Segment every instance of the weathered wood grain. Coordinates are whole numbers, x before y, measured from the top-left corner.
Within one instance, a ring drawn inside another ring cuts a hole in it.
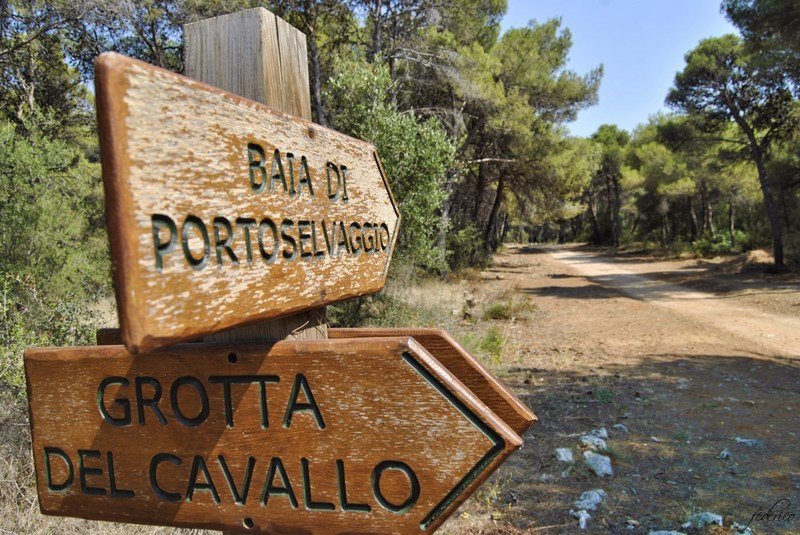
[[[520,438],[413,338],[384,338],[278,342],[272,346],[191,344],[134,357],[122,346],[28,349],[25,360],[39,500],[43,513],[139,523],[267,533],[414,533],[434,531],[520,443]]]
[[[132,352],[144,352],[173,343],[381,290],[397,235],[399,215],[373,146],[167,71],[115,54],[103,54],[96,63],[96,82],[107,214],[121,327],[125,344]],[[276,149],[282,164],[274,162]]]
[[[508,388],[449,334],[441,329],[431,328],[330,328],[327,335],[331,339],[389,337],[412,337],[434,357],[483,403],[519,435],[521,436],[538,421],[536,415]],[[97,345],[117,345],[122,343],[119,329],[99,329],[97,333]]]
[[[311,121],[310,89],[308,71],[306,39],[304,34],[263,7],[259,7],[191,23],[184,26],[185,46],[185,75],[253,101],[260,102],[275,110]]]
[[[198,21],[184,26],[185,58],[185,74],[189,77],[251,100],[262,103],[273,109],[312,121],[305,34],[262,7]],[[205,342],[272,342],[285,339],[327,339],[326,311],[324,307],[224,331],[204,337]]]
[[[510,390],[445,331],[433,328],[341,328],[329,330],[329,339],[382,337],[412,337],[416,340],[500,418],[521,436],[538,420],[535,414]]]

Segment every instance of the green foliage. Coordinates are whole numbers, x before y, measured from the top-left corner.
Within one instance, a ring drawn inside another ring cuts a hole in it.
[[[476,224],[471,222],[460,228],[454,228],[448,233],[447,238],[448,263],[451,270],[456,271],[462,270],[471,267],[484,267],[489,264],[490,258],[485,249],[483,240],[483,236]]]
[[[438,244],[440,233],[444,231],[438,212],[445,197],[444,184],[446,173],[453,165],[454,149],[436,119],[420,120],[412,114],[399,112],[389,99],[392,84],[387,69],[357,61],[343,61],[338,64],[337,73],[330,81],[325,92],[333,128],[374,143],[379,153],[401,213],[402,219],[397,251],[394,257],[396,262],[408,262],[425,269],[444,270],[446,266]]]
[[[509,298],[489,304],[484,310],[483,315],[483,320],[499,320],[522,319],[528,319],[535,310],[536,306],[526,298],[520,299]]]
[[[501,359],[505,344],[505,340],[499,329],[495,327],[491,327],[482,335],[470,332],[463,335],[460,340],[466,349],[472,353],[489,360],[493,364],[499,364]]]
[[[675,86],[669,93],[667,100],[674,107],[687,113],[704,131],[715,133],[723,131],[732,123],[736,125],[748,150],[745,154],[756,168],[763,196],[764,206],[771,228],[775,264],[780,268],[784,268],[783,228],[774,198],[773,185],[769,177],[767,165],[774,143],[792,136],[798,123],[790,86],[785,72],[779,69],[764,68],[758,57],[748,52],[740,38],[733,34],[706,39],[686,55],[686,68],[676,75]]]
[[[0,241],[4,253],[0,259],[0,274],[8,274],[31,280],[31,286],[55,300],[61,299],[65,294],[74,294],[85,298],[108,286],[107,242],[103,226],[102,189],[99,176],[99,164],[89,162],[80,149],[64,141],[50,139],[39,133],[38,126],[32,119],[25,122],[28,135],[20,135],[12,123],[0,123]]]
[[[80,148],[67,141],[50,139],[41,132],[40,124],[50,119],[36,112],[28,116],[20,128],[9,122],[0,122],[0,247],[5,252],[0,258],[0,383],[22,392],[22,351],[32,345],[71,345],[90,342],[95,315],[90,309],[90,303],[110,290],[106,237],[102,223],[102,194],[99,177],[99,165],[88,161]]]
[[[800,4],[795,0],[723,0],[722,7],[730,19],[742,32],[750,49],[759,54],[762,65],[784,72],[793,78],[796,90],[800,89],[800,22]]]
[[[385,291],[375,295],[347,301],[329,306],[327,310],[328,320],[332,326],[341,327],[407,327],[411,326],[420,327],[432,327],[441,325],[441,310],[431,310],[413,305]]]

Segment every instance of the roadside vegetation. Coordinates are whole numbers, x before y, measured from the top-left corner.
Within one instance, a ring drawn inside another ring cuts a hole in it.
[[[259,5],[269,8],[307,34],[314,121],[376,144],[403,217],[387,289],[380,294],[329,307],[331,323],[340,326],[435,326],[450,329],[464,346],[499,373],[520,360],[526,349],[509,332],[538,315],[536,302],[516,289],[475,302],[475,287],[483,283],[482,272],[504,242],[584,241],[611,247],[657,246],[668,251],[715,255],[769,248],[776,269],[797,268],[800,257],[800,35],[798,3],[785,0],[724,0],[721,7],[742,34],[707,39],[686,54],[686,64],[666,98],[674,113],[655,116],[631,132],[606,124],[589,138],[570,137],[566,124],[596,102],[604,68],[578,73],[567,68],[572,33],[558,19],[535,21],[500,34],[506,0],[275,0],[9,0],[0,2],[0,320],[0,419],[5,465],[0,464],[0,511],[5,529],[22,530],[36,513],[24,410],[23,350],[29,346],[86,344],[114,309],[92,84],[92,62],[101,51],[117,51],[180,73],[183,68],[182,24]],[[492,501],[503,489],[491,488],[481,499]],[[43,529],[83,529],[54,522]],[[599,398],[611,404],[613,392]]]

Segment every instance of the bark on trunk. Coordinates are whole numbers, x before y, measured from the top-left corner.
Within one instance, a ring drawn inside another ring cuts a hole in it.
[[[622,226],[621,219],[621,186],[619,177],[615,177],[612,181],[613,191],[612,216],[612,235],[614,247],[620,247]]]
[[[480,162],[479,164],[477,181],[476,186],[475,202],[473,208],[472,218],[475,223],[479,225],[480,211],[482,201],[486,187],[487,179],[487,162]]]
[[[698,232],[698,221],[694,203],[694,199],[691,195],[688,198],[688,206],[690,217],[690,242],[694,242],[697,238]]]
[[[732,194],[729,198],[729,230],[731,246],[733,249],[736,245],[735,240],[735,212],[734,197]]]
[[[369,63],[374,63],[376,59],[380,56],[382,49],[382,23],[381,18],[382,0],[376,0],[371,14],[373,25],[372,46],[367,55],[367,59]]]
[[[769,182],[766,167],[763,158],[759,158],[757,165],[759,181],[764,199],[765,206],[771,226],[773,245],[774,261],[776,268],[784,269],[784,256],[783,249],[782,230],[777,210]]]
[[[496,231],[500,209],[504,192],[505,184],[504,176],[501,172],[498,182],[496,194],[486,229],[485,240],[487,246],[491,251],[495,251],[497,247]]]
[[[312,109],[317,123],[323,126],[328,126],[325,116],[322,100],[321,87],[321,70],[319,53],[315,37],[315,33],[312,30],[308,35],[309,60],[311,64],[312,103]]]
[[[601,243],[601,237],[599,225],[596,214],[595,202],[595,198],[594,194],[590,193],[589,196],[588,208],[588,212],[590,220],[592,227],[592,238],[591,240],[593,244],[597,245]]]
[[[758,142],[753,127],[745,121],[734,101],[729,101],[728,106],[733,113],[733,119],[746,135],[749,144],[751,155],[756,165],[766,211],[770,222],[773,244],[774,264],[777,269],[785,269],[784,260],[783,241],[782,237],[783,233],[769,182],[765,161],[765,153],[768,148],[767,142],[762,138],[763,145]]]

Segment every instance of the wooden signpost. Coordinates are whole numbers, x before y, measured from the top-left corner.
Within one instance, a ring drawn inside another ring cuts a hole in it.
[[[33,447],[41,507],[44,513],[110,520],[231,530],[249,528],[272,533],[431,533],[521,442],[518,435],[411,337],[374,338],[321,341],[284,341],[267,348],[259,346],[188,345],[134,357],[121,346],[29,350],[26,360],[33,433]],[[59,420],[52,414],[70,415]]]
[[[435,531],[522,442],[520,437],[537,419],[505,386],[446,333],[435,329],[326,329],[323,305],[381,290],[397,238],[400,217],[374,146],[311,123],[304,35],[260,7],[186,26],[187,73],[230,92],[112,53],[97,59],[97,98],[109,232],[121,329],[100,331],[96,347],[28,349],[25,364],[39,505],[45,514],[138,523],[264,533],[429,533]]]
[[[132,353],[144,352],[214,332],[374,292],[383,288],[400,219],[375,149],[371,145],[167,71],[109,52],[96,61],[97,95],[109,231],[124,343]]]

